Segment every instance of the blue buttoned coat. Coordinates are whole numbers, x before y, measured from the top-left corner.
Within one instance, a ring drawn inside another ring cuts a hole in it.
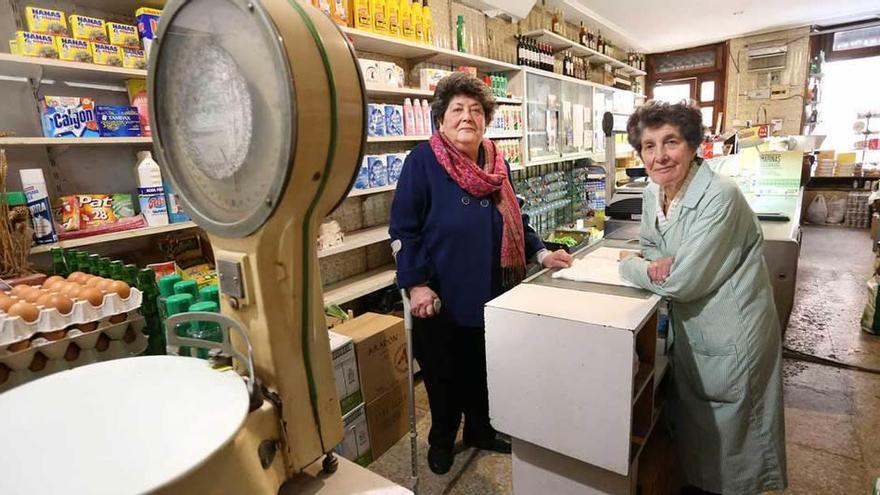
[[[392,204],[389,232],[392,240],[401,240],[402,246],[397,258],[397,282],[402,289],[426,283],[437,293],[443,303],[443,309],[456,325],[468,327],[484,327],[483,308],[487,302],[501,293],[500,247],[503,221],[492,197],[473,197],[457,185],[438,162],[429,144],[424,142],[414,148],[404,163]],[[523,216],[527,260],[545,247],[537,234],[529,227],[527,217]]]

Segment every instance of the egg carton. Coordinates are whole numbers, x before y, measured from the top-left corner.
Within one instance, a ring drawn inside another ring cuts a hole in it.
[[[102,320],[140,308],[144,296],[137,288],[131,288],[129,296],[126,300],[114,293],[105,294],[101,305],[94,307],[88,301],[82,300],[74,303],[70,313],[64,315],[54,308],[41,308],[37,319],[33,322],[26,322],[19,316],[10,316],[0,311],[0,347],[17,342],[28,339],[39,333],[49,333],[62,330],[72,325],[83,324]]]
[[[100,328],[94,331],[86,332],[72,328],[63,339],[52,341],[42,338],[33,339],[29,348],[22,351],[0,354],[0,393],[38,378],[61,371],[98,362],[140,355],[147,348],[148,338],[143,332],[146,325],[143,317],[139,315],[133,319]]]

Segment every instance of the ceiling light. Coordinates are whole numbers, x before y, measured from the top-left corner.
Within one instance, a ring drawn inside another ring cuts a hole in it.
[[[733,13],[734,16],[742,15],[744,12],[743,10],[739,10],[734,12]]]

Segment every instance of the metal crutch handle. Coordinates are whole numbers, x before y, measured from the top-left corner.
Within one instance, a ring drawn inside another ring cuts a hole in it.
[[[253,396],[255,380],[253,350],[246,331],[243,325],[233,318],[218,313],[208,312],[189,312],[173,315],[167,318],[165,323],[166,343],[170,346],[185,346],[208,349],[218,349],[222,355],[235,358],[246,366],[248,374],[247,387],[249,396]],[[223,338],[222,342],[217,342],[178,336],[176,332],[177,326],[191,321],[206,321],[216,323],[220,326]],[[230,329],[235,329],[245,344],[247,354],[243,356],[232,344],[230,338]]]

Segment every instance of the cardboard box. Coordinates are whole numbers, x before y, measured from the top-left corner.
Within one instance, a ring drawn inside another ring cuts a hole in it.
[[[355,355],[354,344],[351,338],[332,331],[328,331],[337,392],[343,417],[363,402]]]
[[[365,408],[363,404],[359,404],[357,407],[343,417],[344,437],[342,441],[333,449],[341,456],[365,467],[373,461],[369,431],[365,412]]]
[[[394,388],[402,380],[407,380],[408,367],[403,319],[394,316],[371,313],[366,313],[333,328],[335,332],[353,338],[361,387],[364,402],[368,404]]]
[[[408,402],[408,383],[405,379],[395,383],[390,390],[374,400],[367,403],[365,407],[370,440],[370,446],[373,458],[377,459],[408,433],[409,429]]]

